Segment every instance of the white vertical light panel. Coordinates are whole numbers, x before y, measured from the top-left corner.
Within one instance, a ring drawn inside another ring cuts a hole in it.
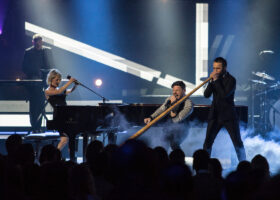
[[[208,31],[209,27],[208,18],[208,4],[202,3],[197,3],[196,6],[196,84],[200,83],[201,81],[201,77],[208,77]],[[200,90],[196,92],[202,95],[202,90],[200,88]]]

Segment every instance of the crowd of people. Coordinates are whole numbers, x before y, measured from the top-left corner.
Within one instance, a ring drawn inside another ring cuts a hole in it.
[[[175,199],[208,200],[259,199],[279,199],[280,193],[278,187],[280,183],[280,175],[271,176],[268,163],[265,157],[257,155],[250,161],[241,161],[236,168],[226,176],[222,176],[222,166],[218,159],[210,157],[206,150],[200,149],[194,152],[192,169],[185,162],[185,153],[180,149],[175,149],[168,155],[167,151],[161,147],[151,148],[141,141],[137,140],[129,140],[120,146],[111,144],[104,147],[102,142],[97,140],[93,141],[87,146],[86,159],[83,163],[78,164],[74,162],[62,160],[60,151],[54,146],[49,144],[42,147],[37,161],[32,144],[23,142],[21,136],[15,134],[8,137],[6,143],[7,155],[0,155],[0,199],[43,200],[48,199],[87,200],[150,199]]]

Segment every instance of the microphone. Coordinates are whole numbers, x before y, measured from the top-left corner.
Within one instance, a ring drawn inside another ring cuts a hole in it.
[[[174,101],[172,104],[170,98],[166,103],[165,106],[168,108],[176,103],[178,101]]]
[[[178,100],[176,98],[175,101],[171,102],[171,99],[168,99],[165,105],[168,109],[169,107],[174,105]]]
[[[170,107],[171,103],[171,100],[169,99],[166,104],[166,106]]]
[[[78,85],[82,85],[79,81],[76,80],[76,81],[73,82]],[[67,79],[71,79],[71,76],[69,75],[67,75]]]

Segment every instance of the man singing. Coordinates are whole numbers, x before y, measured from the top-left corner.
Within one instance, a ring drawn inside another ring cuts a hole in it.
[[[164,129],[165,135],[166,133],[166,138],[169,142],[172,149],[172,150],[179,149],[180,149],[180,144],[184,138],[185,136],[186,127],[181,123],[187,116],[191,114],[193,107],[192,101],[191,100],[187,98],[186,100],[179,105],[172,109],[168,116],[169,120],[172,123],[167,123],[167,125]],[[185,96],[185,89],[186,87],[183,81],[177,81],[172,84],[172,96],[168,97],[162,105],[149,117],[144,119],[144,121],[147,125],[150,121],[158,116],[178,101],[183,97]]]
[[[204,142],[203,148],[211,155],[212,146],[217,135],[221,128],[225,127],[229,134],[235,148],[237,155],[239,161],[245,160],[246,156],[244,146],[240,134],[239,123],[236,112],[234,102],[234,96],[236,85],[236,81],[234,77],[227,72],[227,62],[223,57],[219,57],[214,60],[213,65],[213,71],[210,75],[211,79],[204,93],[204,97],[209,98],[213,93],[213,99],[208,118],[208,123],[205,141]]]

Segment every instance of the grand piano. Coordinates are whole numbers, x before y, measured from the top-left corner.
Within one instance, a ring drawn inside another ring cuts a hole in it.
[[[88,142],[88,134],[97,134],[98,130],[96,129],[101,126],[109,129],[113,127],[117,127],[121,129],[127,128],[136,125],[141,126],[145,125],[143,121],[145,117],[149,116],[161,105],[157,104],[131,104],[127,105],[107,104],[102,104],[98,106],[60,106],[56,107],[53,118],[53,120],[47,121],[47,129],[52,130],[59,130],[67,133],[69,137],[70,159],[75,161],[75,139],[76,135],[82,133],[83,135],[83,155],[85,155],[85,148]],[[186,119],[186,123],[193,121],[200,122],[202,123],[207,122],[207,118],[210,107],[209,105],[195,105],[192,114]],[[236,106],[236,108],[240,122],[246,126],[248,119],[248,106]],[[166,118],[162,118],[159,123],[165,122]],[[122,127],[118,126],[121,122]]]

